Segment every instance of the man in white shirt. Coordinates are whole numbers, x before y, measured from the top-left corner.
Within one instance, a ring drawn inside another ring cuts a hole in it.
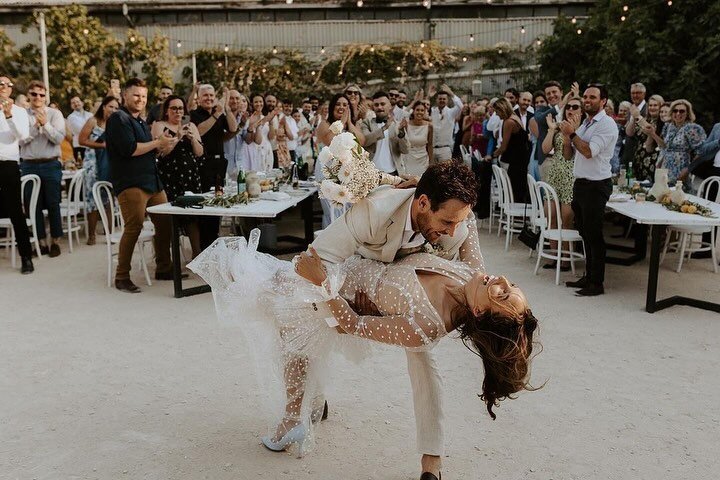
[[[431,109],[431,119],[433,127],[433,154],[435,162],[440,162],[452,159],[452,148],[454,143],[453,136],[453,130],[456,122],[462,110],[463,104],[460,98],[452,92],[449,86],[443,84],[438,92],[433,84],[429,89],[429,97],[431,98],[437,94],[436,102],[436,106]],[[449,100],[452,96],[453,104],[452,108],[449,105]]]
[[[296,152],[298,145],[298,139],[299,127],[292,114],[294,109],[292,101],[288,100],[283,100],[283,111],[286,124],[292,136],[292,140],[288,134],[287,145],[290,155],[291,161],[295,162],[297,158]]]
[[[11,219],[21,259],[21,273],[26,274],[32,273],[34,269],[31,257],[32,253],[28,228],[21,200],[21,177],[19,165],[19,141],[29,137],[29,120],[26,110],[16,105],[10,97],[14,85],[8,76],[0,75],[0,205],[6,216]]]
[[[564,138],[563,157],[568,160],[574,159],[574,179],[572,207],[575,217],[575,226],[584,240],[586,257],[586,273],[579,281],[565,283],[570,288],[580,288],[575,295],[584,296],[596,296],[604,293],[604,279],[606,248],[602,232],[605,206],[612,192],[611,171],[611,161],[618,135],[618,130],[614,120],[606,114],[604,109],[608,96],[605,86],[598,84],[590,84],[583,93],[583,104],[587,118],[581,125],[579,118],[573,117],[572,121],[565,120],[559,125]]]
[[[360,123],[360,128],[365,138],[364,148],[368,151],[376,166],[380,171],[393,174],[397,173],[400,154],[399,148],[396,131],[397,125],[393,118],[390,117],[391,106],[389,98],[387,93],[381,91],[373,94],[373,108],[375,113],[375,117],[371,119],[365,119]]]
[[[79,144],[79,135],[87,120],[93,116],[93,114],[85,110],[83,101],[77,96],[75,96],[70,99],[70,105],[73,111],[66,119],[67,125],[72,135],[72,141],[74,157],[77,160],[79,154],[81,160],[84,160],[85,148]]]

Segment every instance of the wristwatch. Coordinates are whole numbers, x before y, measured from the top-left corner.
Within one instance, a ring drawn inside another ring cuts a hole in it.
[[[578,135],[574,132],[569,135],[570,140],[572,141],[572,140]]]

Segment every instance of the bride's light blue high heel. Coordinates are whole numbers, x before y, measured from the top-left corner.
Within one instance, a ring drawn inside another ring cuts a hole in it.
[[[302,451],[302,443],[306,436],[307,431],[304,424],[300,423],[291,429],[281,438],[277,442],[273,442],[271,437],[269,436],[262,437],[261,441],[265,447],[272,451],[278,452],[286,450],[291,444],[296,443],[300,446],[300,450]]]

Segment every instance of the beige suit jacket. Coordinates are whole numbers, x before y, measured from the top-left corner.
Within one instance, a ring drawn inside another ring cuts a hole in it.
[[[363,148],[369,152],[371,160],[375,155],[377,146],[377,142],[381,140],[385,137],[385,133],[377,123],[375,118],[370,119],[364,119],[360,124],[360,128],[365,138],[365,142]],[[395,171],[400,171],[401,162],[400,161],[401,152],[397,134],[397,122],[393,122],[388,131],[388,138],[390,149],[391,158],[395,166]]]
[[[336,220],[320,233],[313,246],[324,261],[337,264],[356,254],[366,258],[389,263],[394,261],[401,247],[408,214],[414,197],[415,189],[396,189],[390,186],[383,186],[373,191],[370,195],[353,206],[341,217]],[[466,220],[457,227],[453,236],[444,236],[437,242],[442,248],[440,256],[449,260],[459,259],[480,270],[484,270],[484,262],[480,251],[475,217],[471,212]]]

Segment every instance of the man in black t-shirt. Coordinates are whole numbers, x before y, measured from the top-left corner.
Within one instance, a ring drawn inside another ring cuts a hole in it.
[[[214,88],[210,85],[205,84],[200,86],[198,90],[198,108],[190,112],[191,121],[197,126],[204,148],[204,155],[199,169],[202,191],[209,191],[212,187],[223,186],[227,167],[227,161],[224,156],[223,140],[226,133],[234,133],[238,128],[236,117],[230,111],[228,97],[224,88],[222,98],[217,99]],[[199,224],[201,247],[206,248],[218,237],[220,217],[201,217]]]

